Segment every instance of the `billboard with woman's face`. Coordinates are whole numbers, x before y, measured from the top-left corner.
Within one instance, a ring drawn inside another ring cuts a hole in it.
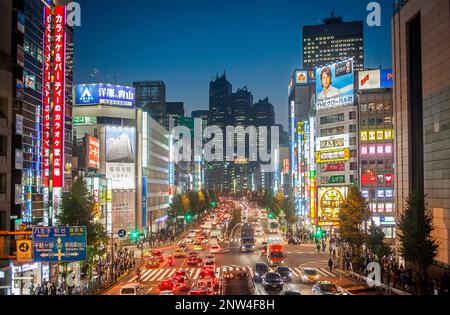
[[[330,108],[353,105],[354,103],[354,80],[353,59],[316,69],[316,110],[318,111]]]

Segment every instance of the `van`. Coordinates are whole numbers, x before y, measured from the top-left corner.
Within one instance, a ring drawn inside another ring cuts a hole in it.
[[[120,289],[120,295],[138,295],[142,294],[142,285],[137,283],[132,283],[134,284],[128,284],[124,286]]]
[[[255,282],[261,282],[263,277],[269,272],[269,268],[267,264],[263,263],[256,263],[255,268]]]

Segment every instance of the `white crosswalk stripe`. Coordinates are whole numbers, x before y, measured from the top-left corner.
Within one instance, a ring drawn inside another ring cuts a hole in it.
[[[161,270],[154,274],[154,275],[148,280],[152,282],[156,280],[160,275],[161,274],[165,271],[165,269],[161,269]]]
[[[297,276],[295,277],[300,277],[301,273],[301,270],[298,268],[292,268],[292,271],[293,275]]]
[[[161,281],[167,277],[168,277],[168,274],[172,271],[169,269],[167,269],[167,271],[162,273],[157,279],[156,281]]]
[[[335,277],[335,274],[334,274],[328,270],[324,268],[318,268],[317,270],[319,274],[320,274],[326,277]]]
[[[150,278],[151,277],[158,272],[158,269],[154,269],[152,270],[147,270],[147,272],[143,278],[142,276],[143,281],[148,281]]]
[[[197,279],[199,277],[201,270],[201,268],[198,268],[198,269],[193,277],[193,279]]]

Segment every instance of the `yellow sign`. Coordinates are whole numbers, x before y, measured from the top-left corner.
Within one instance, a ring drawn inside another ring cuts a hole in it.
[[[30,240],[17,240],[16,243],[17,262],[27,262],[32,261],[32,241]]]
[[[303,135],[304,133],[304,122],[299,122],[298,121],[297,132],[299,135]]]
[[[350,157],[350,152],[348,148],[344,149],[336,150],[323,151],[319,152],[316,153],[316,162],[319,163],[337,162],[340,161],[348,161]]]
[[[367,141],[368,139],[368,132],[366,131],[362,131],[361,134],[361,141]]]
[[[319,188],[318,191],[319,208],[318,211],[318,221],[320,226],[329,225],[337,225],[339,220],[338,217],[342,204],[345,200],[347,193],[347,187],[340,187],[338,188]]]

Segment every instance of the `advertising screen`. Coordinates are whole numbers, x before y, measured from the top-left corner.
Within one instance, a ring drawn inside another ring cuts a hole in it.
[[[318,214],[318,221],[319,225],[323,226],[332,225],[336,225],[338,221],[338,217],[341,207],[341,206],[345,199],[347,194],[347,187],[341,187],[339,188],[318,188],[318,199],[319,203]]]
[[[100,145],[99,140],[93,136],[87,135],[87,142],[88,152],[87,157],[88,159],[87,164],[89,168],[94,168],[99,169],[100,167],[100,157],[99,159]]]
[[[75,105],[110,105],[128,107],[133,107],[135,98],[135,89],[132,87],[123,86],[106,84],[85,84],[81,85],[77,85],[75,88]]]
[[[106,163],[135,163],[135,150],[136,134],[134,128],[116,127],[106,127]]]
[[[319,163],[329,162],[348,161],[349,159],[349,149],[346,148],[346,149],[317,152],[316,155],[316,162]]]
[[[319,151],[328,150],[332,150],[344,148],[348,148],[349,146],[349,136],[350,135],[346,134],[344,135],[334,136],[317,138],[316,143],[316,150]]]
[[[316,87],[316,110],[320,111],[325,109],[344,106],[353,105],[354,103],[354,84],[353,59],[320,68],[316,69],[316,76],[317,80]]]
[[[387,70],[377,70],[363,71],[359,72],[359,90],[365,90],[385,88],[392,88],[393,84],[393,72],[391,68]]]

